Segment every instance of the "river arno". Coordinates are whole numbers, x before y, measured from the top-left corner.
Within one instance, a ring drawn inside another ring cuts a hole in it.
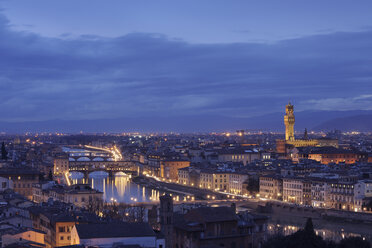
[[[129,203],[159,201],[159,196],[164,193],[154,189],[150,189],[132,182],[129,176],[124,174],[118,174],[112,178],[108,177],[106,173],[91,173],[89,179],[84,179],[82,174],[76,173],[72,173],[71,178],[73,183],[86,183],[90,185],[94,188],[103,192],[105,201],[110,202],[115,201],[121,203]],[[350,223],[348,222],[342,223],[327,221],[319,219],[315,219],[313,220],[316,233],[326,239],[337,241],[345,237],[354,236],[360,236],[371,242],[372,240],[372,225]],[[270,235],[281,234],[288,235],[298,230],[304,226],[306,219],[301,217],[284,215],[275,215],[270,217],[268,231]]]
[[[332,240],[337,242],[344,238],[352,236],[359,236],[371,242],[372,240],[372,224],[355,223],[336,221],[329,221],[321,219],[313,219],[314,228],[317,234],[328,240]],[[274,235],[276,234],[289,235],[295,232],[304,227],[306,220],[307,219],[303,217],[293,216],[278,214],[276,215],[272,215],[269,222],[268,230],[269,234]]]
[[[147,188],[143,186],[138,185],[132,182],[129,176],[124,174],[118,174],[114,177],[108,177],[106,173],[98,173],[91,173],[88,179],[83,178],[83,175],[79,173],[72,173],[71,177],[73,184],[81,183],[85,183],[90,185],[94,188],[104,193],[104,199],[106,202],[110,202],[114,201],[122,203],[150,202],[159,200],[159,196],[160,192],[156,190]]]

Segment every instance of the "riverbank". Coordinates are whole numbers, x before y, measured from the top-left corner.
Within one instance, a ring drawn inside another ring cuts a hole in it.
[[[318,219],[322,219],[330,221],[349,222],[369,224],[372,225],[372,214],[368,213],[347,211],[337,210],[334,209],[316,208],[296,205],[285,203],[274,201],[276,202],[269,202],[262,203],[262,201],[258,207],[258,211],[262,213],[271,213],[283,215],[284,214],[292,216],[304,217],[309,218]]]
[[[174,183],[170,183],[156,180],[154,178],[148,177],[138,176],[131,179],[133,180],[131,181],[139,185],[164,192],[171,193],[181,194],[185,195],[194,196],[196,200],[215,200],[230,199],[230,195],[206,189],[202,189],[194,187],[187,186]],[[242,199],[242,197],[237,197],[233,197],[237,199]]]
[[[306,222],[307,218],[311,217],[313,221],[314,227],[318,235],[322,236],[323,238],[335,241],[339,241],[343,238],[353,236],[359,236],[369,241],[372,241],[372,224],[362,222],[358,221],[349,221],[341,219],[331,219],[325,218],[320,214],[316,211],[310,215],[302,215],[294,212],[298,210],[294,210],[292,211],[275,211],[271,213],[265,213],[269,218],[269,232],[272,232],[272,234],[278,234],[289,235],[295,232],[304,227],[304,223]]]
[[[300,218],[306,218],[323,219],[328,221],[341,222],[351,222],[368,224],[372,224],[372,214],[368,213],[357,212],[319,208],[302,206],[276,201],[272,201],[262,200],[257,198],[253,199],[249,199],[245,197],[234,196],[234,197],[240,205],[244,205],[256,212],[266,214],[274,214],[296,216]],[[211,200],[213,196],[213,200],[231,200],[232,196],[224,193],[182,185],[174,183],[170,183],[156,180],[150,177],[143,177],[139,177],[133,178],[133,182],[137,183],[144,186],[171,193],[176,192],[195,196],[195,200]]]

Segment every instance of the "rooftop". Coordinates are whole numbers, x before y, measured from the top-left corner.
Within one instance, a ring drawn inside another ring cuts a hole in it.
[[[118,223],[109,223],[87,224],[83,224],[75,225],[80,239],[103,238],[128,237],[137,237],[156,236],[155,232],[151,228],[148,223],[133,223],[122,222]]]

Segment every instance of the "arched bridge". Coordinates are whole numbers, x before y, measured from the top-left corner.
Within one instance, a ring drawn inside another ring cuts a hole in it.
[[[111,176],[118,172],[121,172],[133,174],[137,174],[138,168],[138,167],[135,162],[129,161],[101,161],[97,162],[91,161],[78,161],[74,162],[70,162],[69,171],[72,172],[80,172],[84,174],[84,177],[88,177],[89,174],[96,171],[102,171],[106,172]]]

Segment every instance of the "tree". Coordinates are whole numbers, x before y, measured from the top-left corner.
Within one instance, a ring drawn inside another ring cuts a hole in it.
[[[277,235],[273,237],[268,239],[263,245],[263,248],[277,248],[286,247],[286,237],[281,235]]]
[[[305,226],[304,230],[307,235],[315,235],[314,229],[313,225],[312,220],[311,218],[308,218],[306,223]]]
[[[45,177],[45,174],[44,173],[40,173],[39,176],[39,181],[44,181]]]
[[[360,237],[348,237],[350,238],[346,238],[340,241],[339,246],[339,248],[370,248],[370,243],[364,240]]]
[[[88,211],[97,214],[98,216],[103,209],[103,200],[99,197],[93,197],[89,199],[89,203],[87,209]]]
[[[50,170],[48,175],[48,179],[51,181],[53,181],[53,175],[51,170]]]
[[[250,193],[251,194],[255,194],[259,192],[259,181],[258,179],[254,177],[250,177],[248,180],[248,184],[247,189]]]
[[[312,218],[308,218],[304,228],[291,235],[283,237],[278,237],[274,239],[270,240],[271,241],[264,245],[264,248],[299,248],[297,247],[306,248],[334,248],[334,244],[324,241],[321,236],[316,235],[313,227]]]
[[[308,218],[304,228],[290,235],[286,236],[281,236],[279,235],[270,239],[264,244],[263,243],[263,248],[371,248],[369,242],[365,241],[360,237],[350,237],[342,240],[337,244],[332,241],[327,241],[323,240],[321,236],[316,235],[311,218]]]
[[[7,152],[5,147],[5,143],[3,142],[2,141],[1,152],[1,156],[2,160],[7,160],[8,159]]]

